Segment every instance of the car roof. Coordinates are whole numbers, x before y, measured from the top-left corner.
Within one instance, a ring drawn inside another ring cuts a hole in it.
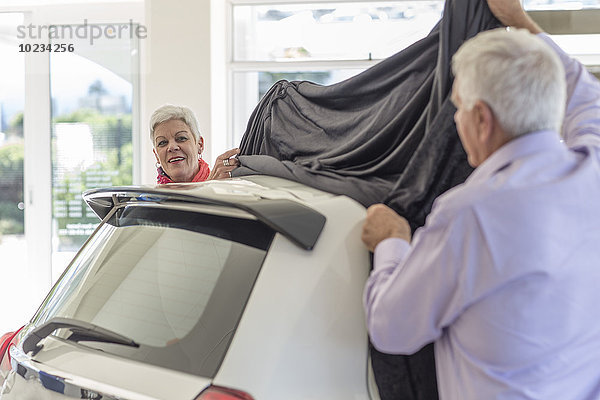
[[[89,190],[83,193],[83,198],[100,219],[113,218],[109,213],[116,206],[155,203],[160,204],[177,202],[177,203],[200,204],[243,210],[283,235],[302,248],[309,250],[313,248],[326,221],[326,217],[309,206],[313,202],[335,197],[335,195],[312,188],[305,185],[280,178],[267,176],[248,176],[248,177],[198,183],[182,183],[178,184],[112,187]]]

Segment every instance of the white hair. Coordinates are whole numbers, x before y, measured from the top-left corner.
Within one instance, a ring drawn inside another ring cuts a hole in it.
[[[160,107],[154,111],[150,119],[150,138],[154,143],[154,132],[157,125],[172,120],[179,120],[185,122],[195,137],[197,142],[199,142],[201,136],[199,131],[197,119],[192,110],[187,107],[167,104]]]
[[[462,103],[469,111],[478,100],[485,102],[492,110],[500,125],[506,133],[514,137],[539,130],[551,130],[560,131],[566,106],[566,85],[564,68],[558,56],[550,46],[537,37],[522,29],[509,29],[501,28],[480,33],[462,45],[452,58],[452,69],[456,79],[456,89]]]

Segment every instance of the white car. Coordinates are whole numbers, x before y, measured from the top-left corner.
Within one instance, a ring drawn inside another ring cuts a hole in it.
[[[86,202],[103,221],[72,261],[29,323],[16,333],[0,338],[0,400],[87,399],[119,400],[298,399],[378,399],[369,366],[368,339],[362,305],[362,292],[370,269],[369,254],[359,238],[366,209],[353,200],[274,177],[256,176],[203,183],[97,189],[84,193]]]

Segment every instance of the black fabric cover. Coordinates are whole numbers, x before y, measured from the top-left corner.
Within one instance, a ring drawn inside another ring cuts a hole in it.
[[[467,39],[479,32],[499,25],[483,0],[446,0],[443,18],[427,37],[352,78],[330,86],[323,86],[306,81],[279,81],[264,95],[252,114],[240,144],[241,167],[233,172],[234,177],[256,173],[279,176],[305,183],[331,192],[348,195],[366,206],[380,202],[386,203],[408,219],[414,227],[422,225],[434,199],[449,188],[465,180],[471,170],[468,165],[453,122],[454,108],[449,100],[452,83],[450,60],[457,48]]]
[[[500,25],[491,13],[485,0],[446,0],[443,18],[427,37],[356,76],[334,85],[324,86],[305,81],[280,81],[274,84],[255,108],[241,142],[240,166],[232,175],[239,176],[258,173],[278,176],[301,182],[330,192],[347,195],[366,206],[382,201],[408,219],[413,229],[423,224],[435,198],[453,186],[463,182],[472,170],[468,164],[453,121],[455,109],[449,100],[452,84],[450,58],[464,41],[480,32]],[[437,399],[437,388],[432,344],[412,356],[395,356],[382,354],[373,349],[373,364],[382,399]]]

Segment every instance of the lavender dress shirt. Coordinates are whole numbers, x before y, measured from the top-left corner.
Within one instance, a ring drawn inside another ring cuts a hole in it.
[[[384,240],[375,248],[374,269],[367,283],[364,299],[368,328],[373,344],[383,352],[409,355],[434,340],[440,399],[600,399],[600,83],[579,63],[571,59],[545,35],[540,35],[559,55],[565,67],[568,87],[568,105],[563,128],[564,142],[552,131],[533,132],[511,141],[495,152],[475,170],[465,183],[447,192],[437,199],[424,227],[416,231],[411,243],[394,238]]]

